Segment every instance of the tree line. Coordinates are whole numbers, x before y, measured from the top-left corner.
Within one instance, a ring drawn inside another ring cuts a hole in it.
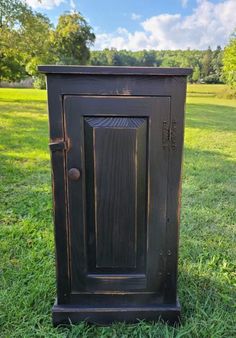
[[[219,45],[214,51],[210,47],[206,50],[145,50],[139,51],[117,50],[113,48],[96,51],[90,50],[96,38],[92,28],[86,21],[84,17],[79,12],[65,13],[59,17],[57,25],[54,27],[47,16],[35,11],[22,0],[1,0],[0,7],[0,81],[5,81],[12,82],[19,81],[32,75],[35,87],[45,87],[44,76],[37,72],[37,66],[40,64],[79,64],[98,65],[121,66],[143,66],[166,67],[191,67],[194,71],[189,78],[189,82],[217,83],[228,83],[232,86],[236,86],[236,35],[233,34],[228,45],[223,50]]]
[[[110,49],[106,49],[102,51],[91,51],[89,62],[92,65],[102,65],[125,66],[143,66],[166,67],[189,67],[193,69],[193,73],[189,78],[189,82],[219,83],[225,82],[222,71],[223,63],[223,51],[219,45],[216,50],[211,50],[210,46],[206,51],[196,50],[147,50],[132,52],[133,51]]]

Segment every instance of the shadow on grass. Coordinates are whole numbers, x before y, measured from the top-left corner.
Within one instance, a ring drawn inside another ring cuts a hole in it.
[[[204,129],[208,129],[220,131],[236,131],[236,108],[228,106],[219,105],[205,104],[197,103],[199,104],[188,104],[187,106],[186,123],[186,127]]]

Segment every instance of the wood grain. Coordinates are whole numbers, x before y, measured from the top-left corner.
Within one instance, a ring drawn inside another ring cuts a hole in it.
[[[89,177],[94,176],[94,200],[90,200],[89,203],[94,203],[94,213],[96,252],[96,267],[136,267],[137,227],[137,185],[141,182],[137,182],[137,170],[146,170],[145,155],[139,153],[142,158],[143,162],[137,167],[138,158],[137,143],[137,129],[146,124],[146,120],[141,118],[112,118],[114,117],[100,118],[85,118],[85,148],[86,146],[86,129],[90,127],[94,130],[90,133],[93,137],[92,148],[86,147],[86,153],[93,152],[93,167],[87,164],[87,172],[92,169],[92,174],[88,173]],[[139,142],[146,142],[145,133]],[[145,146],[139,150],[145,151]],[[144,199],[141,203],[145,203]]]

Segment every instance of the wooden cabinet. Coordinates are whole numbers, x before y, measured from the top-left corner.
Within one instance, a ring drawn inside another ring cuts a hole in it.
[[[62,323],[77,322],[84,320],[97,323],[110,323],[114,321],[134,322],[138,319],[156,320],[160,317],[171,322],[177,321],[181,312],[176,293],[179,210],[184,108],[186,85],[186,76],[192,71],[188,69],[169,68],[90,67],[60,66],[40,66],[39,70],[47,74],[51,151],[54,206],[57,276],[57,301],[53,308],[53,321],[55,325]]]

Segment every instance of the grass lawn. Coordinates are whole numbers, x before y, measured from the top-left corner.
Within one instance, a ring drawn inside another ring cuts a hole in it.
[[[183,321],[180,327],[174,328],[162,323],[149,323],[141,322],[136,325],[115,324],[110,327],[98,327],[82,324],[68,328],[52,328],[50,310],[55,298],[54,247],[53,234],[50,165],[49,161],[46,92],[32,89],[0,89],[0,157],[0,189],[1,193],[0,218],[0,337],[178,337],[205,337],[209,338],[226,337],[236,337],[236,175],[236,101],[216,98],[216,92],[224,90],[225,86],[209,85],[189,85],[187,103],[181,225],[180,243],[179,278],[179,295],[182,306]]]

